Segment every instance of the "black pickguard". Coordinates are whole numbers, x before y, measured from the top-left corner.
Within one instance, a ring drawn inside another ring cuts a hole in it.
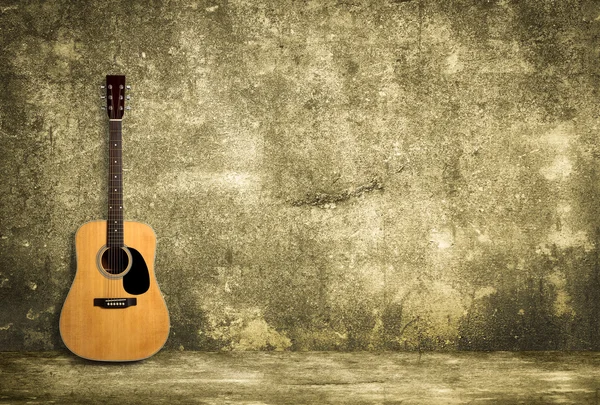
[[[127,274],[123,278],[123,286],[126,292],[133,295],[137,295],[145,293],[150,288],[150,280],[148,268],[142,255],[136,250],[130,247],[128,247],[132,257],[132,263],[131,268]]]

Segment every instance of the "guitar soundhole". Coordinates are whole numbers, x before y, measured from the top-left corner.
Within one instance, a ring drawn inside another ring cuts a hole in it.
[[[101,264],[103,269],[108,273],[113,275],[117,275],[123,273],[128,269],[129,263],[129,256],[126,251],[122,248],[114,247],[110,247],[102,253],[101,260]]]

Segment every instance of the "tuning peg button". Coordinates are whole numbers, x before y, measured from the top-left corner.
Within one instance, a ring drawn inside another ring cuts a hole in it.
[[[105,89],[105,85],[100,85],[101,90],[102,89]]]
[[[103,110],[106,110],[106,106],[102,105],[104,106],[101,106],[102,111]]]
[[[126,110],[131,110],[131,106],[126,106]]]
[[[126,88],[127,90],[131,90],[131,86],[129,85],[127,85]]]

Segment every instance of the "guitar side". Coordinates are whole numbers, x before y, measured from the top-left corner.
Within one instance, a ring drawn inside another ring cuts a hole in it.
[[[111,279],[101,272],[98,265],[98,252],[106,245],[107,221],[93,221],[82,225],[75,236],[77,260],[77,271],[72,285],[61,312],[59,328],[62,339],[68,349],[78,356],[91,360],[106,361],[134,361],[150,357],[161,349],[168,337],[170,325],[168,311],[154,274],[154,262],[156,243],[156,238],[152,228],[145,224],[129,221],[123,221],[124,245],[139,253],[133,260],[145,260],[149,278],[149,288],[144,293],[133,295],[124,290],[122,277]],[[112,297],[135,299],[135,304],[124,308],[110,308],[94,305],[94,299]]]

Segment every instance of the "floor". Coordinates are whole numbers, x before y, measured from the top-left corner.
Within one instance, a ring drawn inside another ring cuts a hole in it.
[[[476,353],[470,352],[448,353],[356,353],[241,352],[233,353],[178,352],[163,351],[146,361],[125,364],[95,363],[77,358],[65,352],[42,352],[28,353],[0,352],[0,404],[206,404],[466,404],[600,404],[600,353],[585,352],[573,353],[540,352],[532,353]]]

